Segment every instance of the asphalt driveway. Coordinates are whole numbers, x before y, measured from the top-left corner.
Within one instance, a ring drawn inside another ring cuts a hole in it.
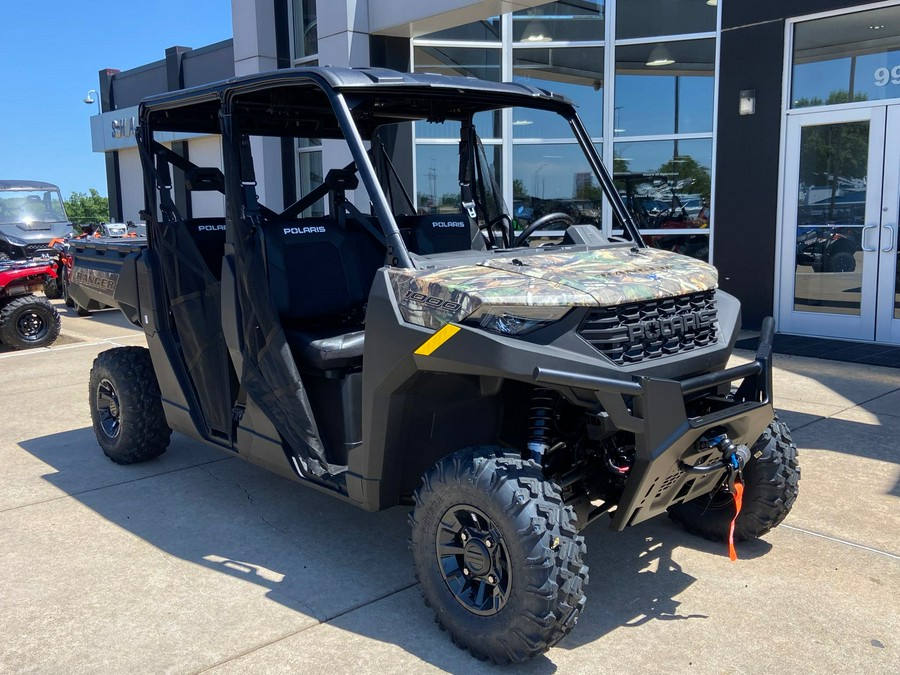
[[[454,647],[421,602],[407,547],[406,507],[371,515],[177,435],[162,459],[124,468],[107,461],[93,439],[87,407],[87,378],[93,357],[110,346],[143,344],[143,336],[124,324],[118,312],[103,312],[86,319],[65,315],[63,340],[51,349],[0,355],[0,672],[358,672],[495,671]],[[900,371],[794,357],[777,357],[777,405],[795,432],[802,464],[801,495],[788,520],[764,540],[739,546],[739,562],[729,563],[724,547],[691,537],[663,517],[617,534],[598,524],[586,531],[591,579],[586,610],[573,633],[545,656],[509,672],[900,673]]]

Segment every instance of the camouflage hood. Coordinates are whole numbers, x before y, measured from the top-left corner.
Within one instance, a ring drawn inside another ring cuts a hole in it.
[[[491,258],[477,264],[434,270],[416,270],[393,268],[389,272],[392,285],[404,317],[409,322],[435,329],[450,321],[460,321],[483,305],[511,307],[582,306],[609,306],[676,296],[712,289],[717,286],[717,272],[712,266],[691,258],[655,249],[633,249],[619,247],[596,250]]]

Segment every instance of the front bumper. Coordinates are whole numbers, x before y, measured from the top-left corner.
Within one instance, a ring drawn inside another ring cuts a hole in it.
[[[611,528],[619,530],[660,514],[673,504],[690,500],[714,490],[723,479],[724,469],[700,475],[684,472],[685,465],[705,465],[722,458],[719,451],[701,448],[697,441],[710,430],[725,431],[734,443],[752,446],[774,417],[772,398],[772,340],[774,336],[774,320],[770,317],[764,320],[755,360],[747,364],[682,380],[638,377],[631,382],[536,367],[533,376],[535,383],[592,392],[616,428],[633,432],[636,440],[635,457],[622,497],[612,513]],[[701,416],[688,417],[687,406],[700,400],[714,411]],[[727,395],[737,380],[742,380],[733,397]]]

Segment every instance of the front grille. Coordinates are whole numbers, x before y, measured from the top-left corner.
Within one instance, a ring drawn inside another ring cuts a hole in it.
[[[45,242],[44,244],[29,244],[23,247],[24,248],[25,256],[30,258],[36,256],[38,253],[38,251],[45,250],[49,247]]]
[[[716,343],[718,326],[716,316],[715,289],[670,298],[625,304],[591,310],[579,327],[579,335],[605,356],[618,365],[628,365],[679,354]]]

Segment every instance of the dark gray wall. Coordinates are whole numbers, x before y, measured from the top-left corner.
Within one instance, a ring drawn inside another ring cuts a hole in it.
[[[742,300],[744,327],[750,329],[758,328],[764,317],[773,313],[778,197],[778,176],[780,165],[780,135],[784,57],[785,19],[835,9],[854,7],[864,3],[832,0],[756,0],[723,2],[718,107],[714,264],[719,268],[721,288]],[[756,89],[756,115],[742,116],[738,114],[739,92],[745,89]]]
[[[112,97],[114,109],[119,109],[137,105],[143,98],[151,94],[167,92],[168,88],[166,63],[165,59],[130,70],[121,72],[115,75],[112,80]]]
[[[183,80],[185,88],[206,84],[234,77],[234,58],[233,41],[230,39],[185,53],[182,58]]]

